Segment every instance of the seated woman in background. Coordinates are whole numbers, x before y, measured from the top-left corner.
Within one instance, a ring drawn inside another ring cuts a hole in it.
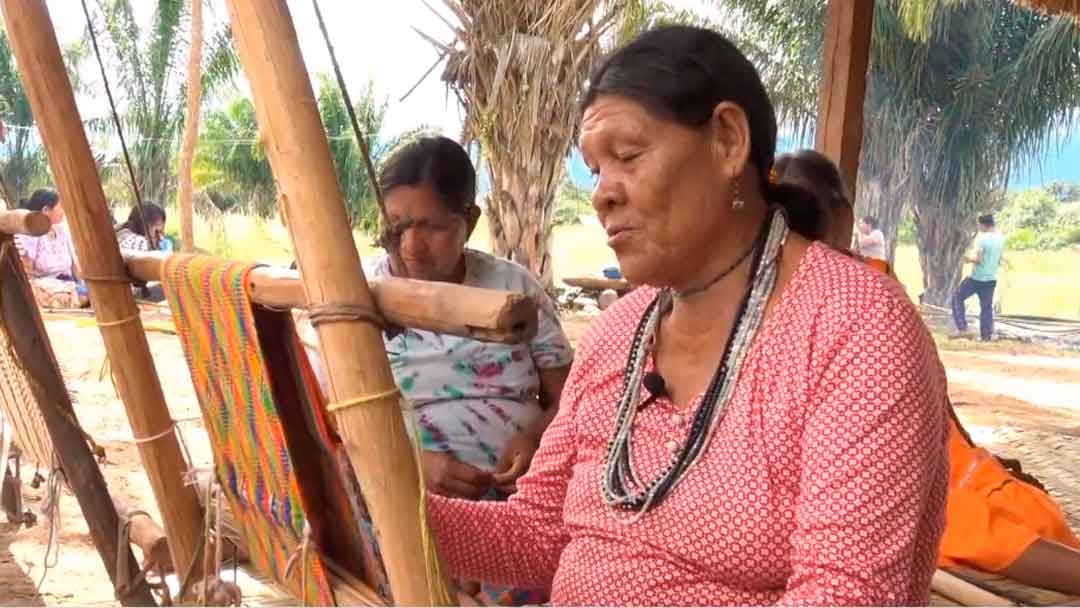
[[[1080,542],[1070,529],[1062,511],[1036,480],[1020,470],[1019,463],[1002,460],[976,445],[965,431],[950,404],[949,443],[950,469],[945,531],[941,543],[939,561],[940,566],[966,566],[989,572],[999,573],[1025,584],[1080,595]],[[850,218],[836,209],[852,208],[843,194],[844,186],[840,171],[827,157],[809,149],[778,158],[777,169],[780,181],[796,184],[814,193],[822,206],[833,211],[826,233],[840,236],[829,243],[834,247],[851,240],[842,236],[851,232]]]
[[[140,206],[133,206],[125,222],[116,227],[117,239],[120,248],[135,251],[150,251],[155,249],[151,247],[151,242],[160,243],[163,237],[166,220],[166,211],[156,203],[144,202],[140,210]]]
[[[398,255],[384,255],[372,263],[367,276],[395,276],[517,292],[535,297],[540,304],[538,333],[528,344],[504,345],[407,328],[384,342],[396,382],[413,410],[423,450],[423,468],[429,490],[446,497],[500,500],[515,492],[517,479],[527,470],[544,431],[555,415],[573,352],[560,324],[553,304],[534,277],[522,266],[465,247],[481,213],[475,201],[475,170],[464,148],[446,137],[423,137],[404,146],[386,162],[380,176],[389,223],[384,244]],[[535,603],[544,600],[539,594],[485,589],[484,600],[505,604]],[[312,358],[321,377],[317,357]]]
[[[116,236],[120,250],[139,251],[148,251],[157,250],[152,247],[151,242],[158,244],[162,242],[166,220],[166,211],[155,203],[144,202],[141,207],[133,206],[126,221],[116,228]],[[159,283],[133,285],[135,298],[154,302],[160,302],[165,300],[165,295]]]
[[[873,257],[864,255],[863,250],[851,251],[854,216],[852,199],[838,167],[824,155],[812,149],[803,149],[777,157],[775,169],[779,182],[804,188],[813,194],[823,211],[823,241],[835,249],[858,258],[874,268],[896,278],[891,267],[885,258],[883,235],[879,241],[880,245]],[[860,221],[860,232],[872,219],[876,228],[876,220],[868,217]]]
[[[57,192],[47,189],[38,189],[29,199],[21,204],[24,209],[44,213],[52,222],[49,232],[42,236],[16,235],[14,240],[30,281],[35,298],[40,306],[52,308],[73,308],[85,306],[88,302],[88,293],[85,286],[78,278],[77,262],[73,242],[65,222],[64,212]]]

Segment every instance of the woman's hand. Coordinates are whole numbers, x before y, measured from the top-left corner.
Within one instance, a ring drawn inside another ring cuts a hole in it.
[[[425,479],[428,490],[437,494],[452,498],[478,499],[488,492],[493,484],[493,476],[489,473],[458,460],[451,453],[441,452],[423,451],[423,464]]]
[[[516,481],[528,470],[532,459],[539,445],[540,437],[532,432],[524,431],[516,434],[508,441],[495,467],[493,478],[496,488],[507,495],[516,492]]]

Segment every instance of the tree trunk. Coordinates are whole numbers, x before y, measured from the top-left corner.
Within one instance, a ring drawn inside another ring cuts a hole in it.
[[[553,290],[554,278],[550,254],[552,234],[552,222],[555,193],[565,170],[561,161],[554,167],[545,167],[541,170],[531,170],[525,167],[504,164],[500,172],[496,157],[490,157],[489,161],[491,169],[492,189],[487,201],[487,212],[491,245],[494,256],[514,261],[531,271],[547,292]],[[548,173],[549,179],[523,179],[522,175],[538,175]]]
[[[178,188],[178,205],[181,229],[181,247],[183,252],[194,252],[193,196],[192,166],[198,135],[202,92],[201,79],[201,72],[203,37],[202,0],[192,0],[191,13],[191,42],[188,69],[188,92],[184,137],[179,161]]]
[[[887,181],[870,177],[863,174],[858,181],[858,195],[856,199],[856,223],[865,216],[873,216],[878,220],[881,230],[885,237],[887,258],[890,264],[894,264],[896,247],[898,243],[898,234],[907,204],[906,200],[898,196]]]
[[[963,227],[969,224],[970,213],[939,201],[930,201],[922,204],[917,204],[913,207],[920,262],[923,273],[924,292],[921,297],[922,302],[943,306],[948,306],[952,294],[960,281],[964,255],[974,235]]]

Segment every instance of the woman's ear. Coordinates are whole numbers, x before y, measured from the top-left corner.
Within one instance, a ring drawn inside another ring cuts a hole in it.
[[[751,132],[747,116],[743,109],[735,103],[725,101],[716,105],[710,119],[710,136],[712,141],[715,159],[724,175],[732,179],[742,175],[750,159],[751,147]]]
[[[480,207],[474,203],[472,203],[467,211],[466,218],[467,229],[466,234],[466,240],[471,237],[474,230],[482,213]]]

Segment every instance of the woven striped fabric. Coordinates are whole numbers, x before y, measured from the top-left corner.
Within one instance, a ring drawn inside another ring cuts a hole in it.
[[[324,564],[315,550],[300,551],[305,527],[305,515],[297,474],[286,443],[286,434],[257,331],[255,314],[245,284],[251,265],[197,256],[173,255],[164,262],[163,283],[191,374],[213,451],[217,476],[228,498],[230,508],[247,543],[253,565],[309,605],[333,605],[334,599]],[[290,559],[297,562],[290,570]]]
[[[20,362],[8,336],[9,324],[0,317],[0,408],[14,431],[15,439],[25,458],[43,468],[47,469],[53,465],[53,446],[38,403],[29,384],[28,372]],[[6,266],[4,274],[5,280],[27,280],[21,271],[7,271],[21,264],[14,249],[6,239],[0,252],[0,262]],[[0,476],[7,463],[0,461]],[[27,331],[29,328],[10,328],[15,331]]]

